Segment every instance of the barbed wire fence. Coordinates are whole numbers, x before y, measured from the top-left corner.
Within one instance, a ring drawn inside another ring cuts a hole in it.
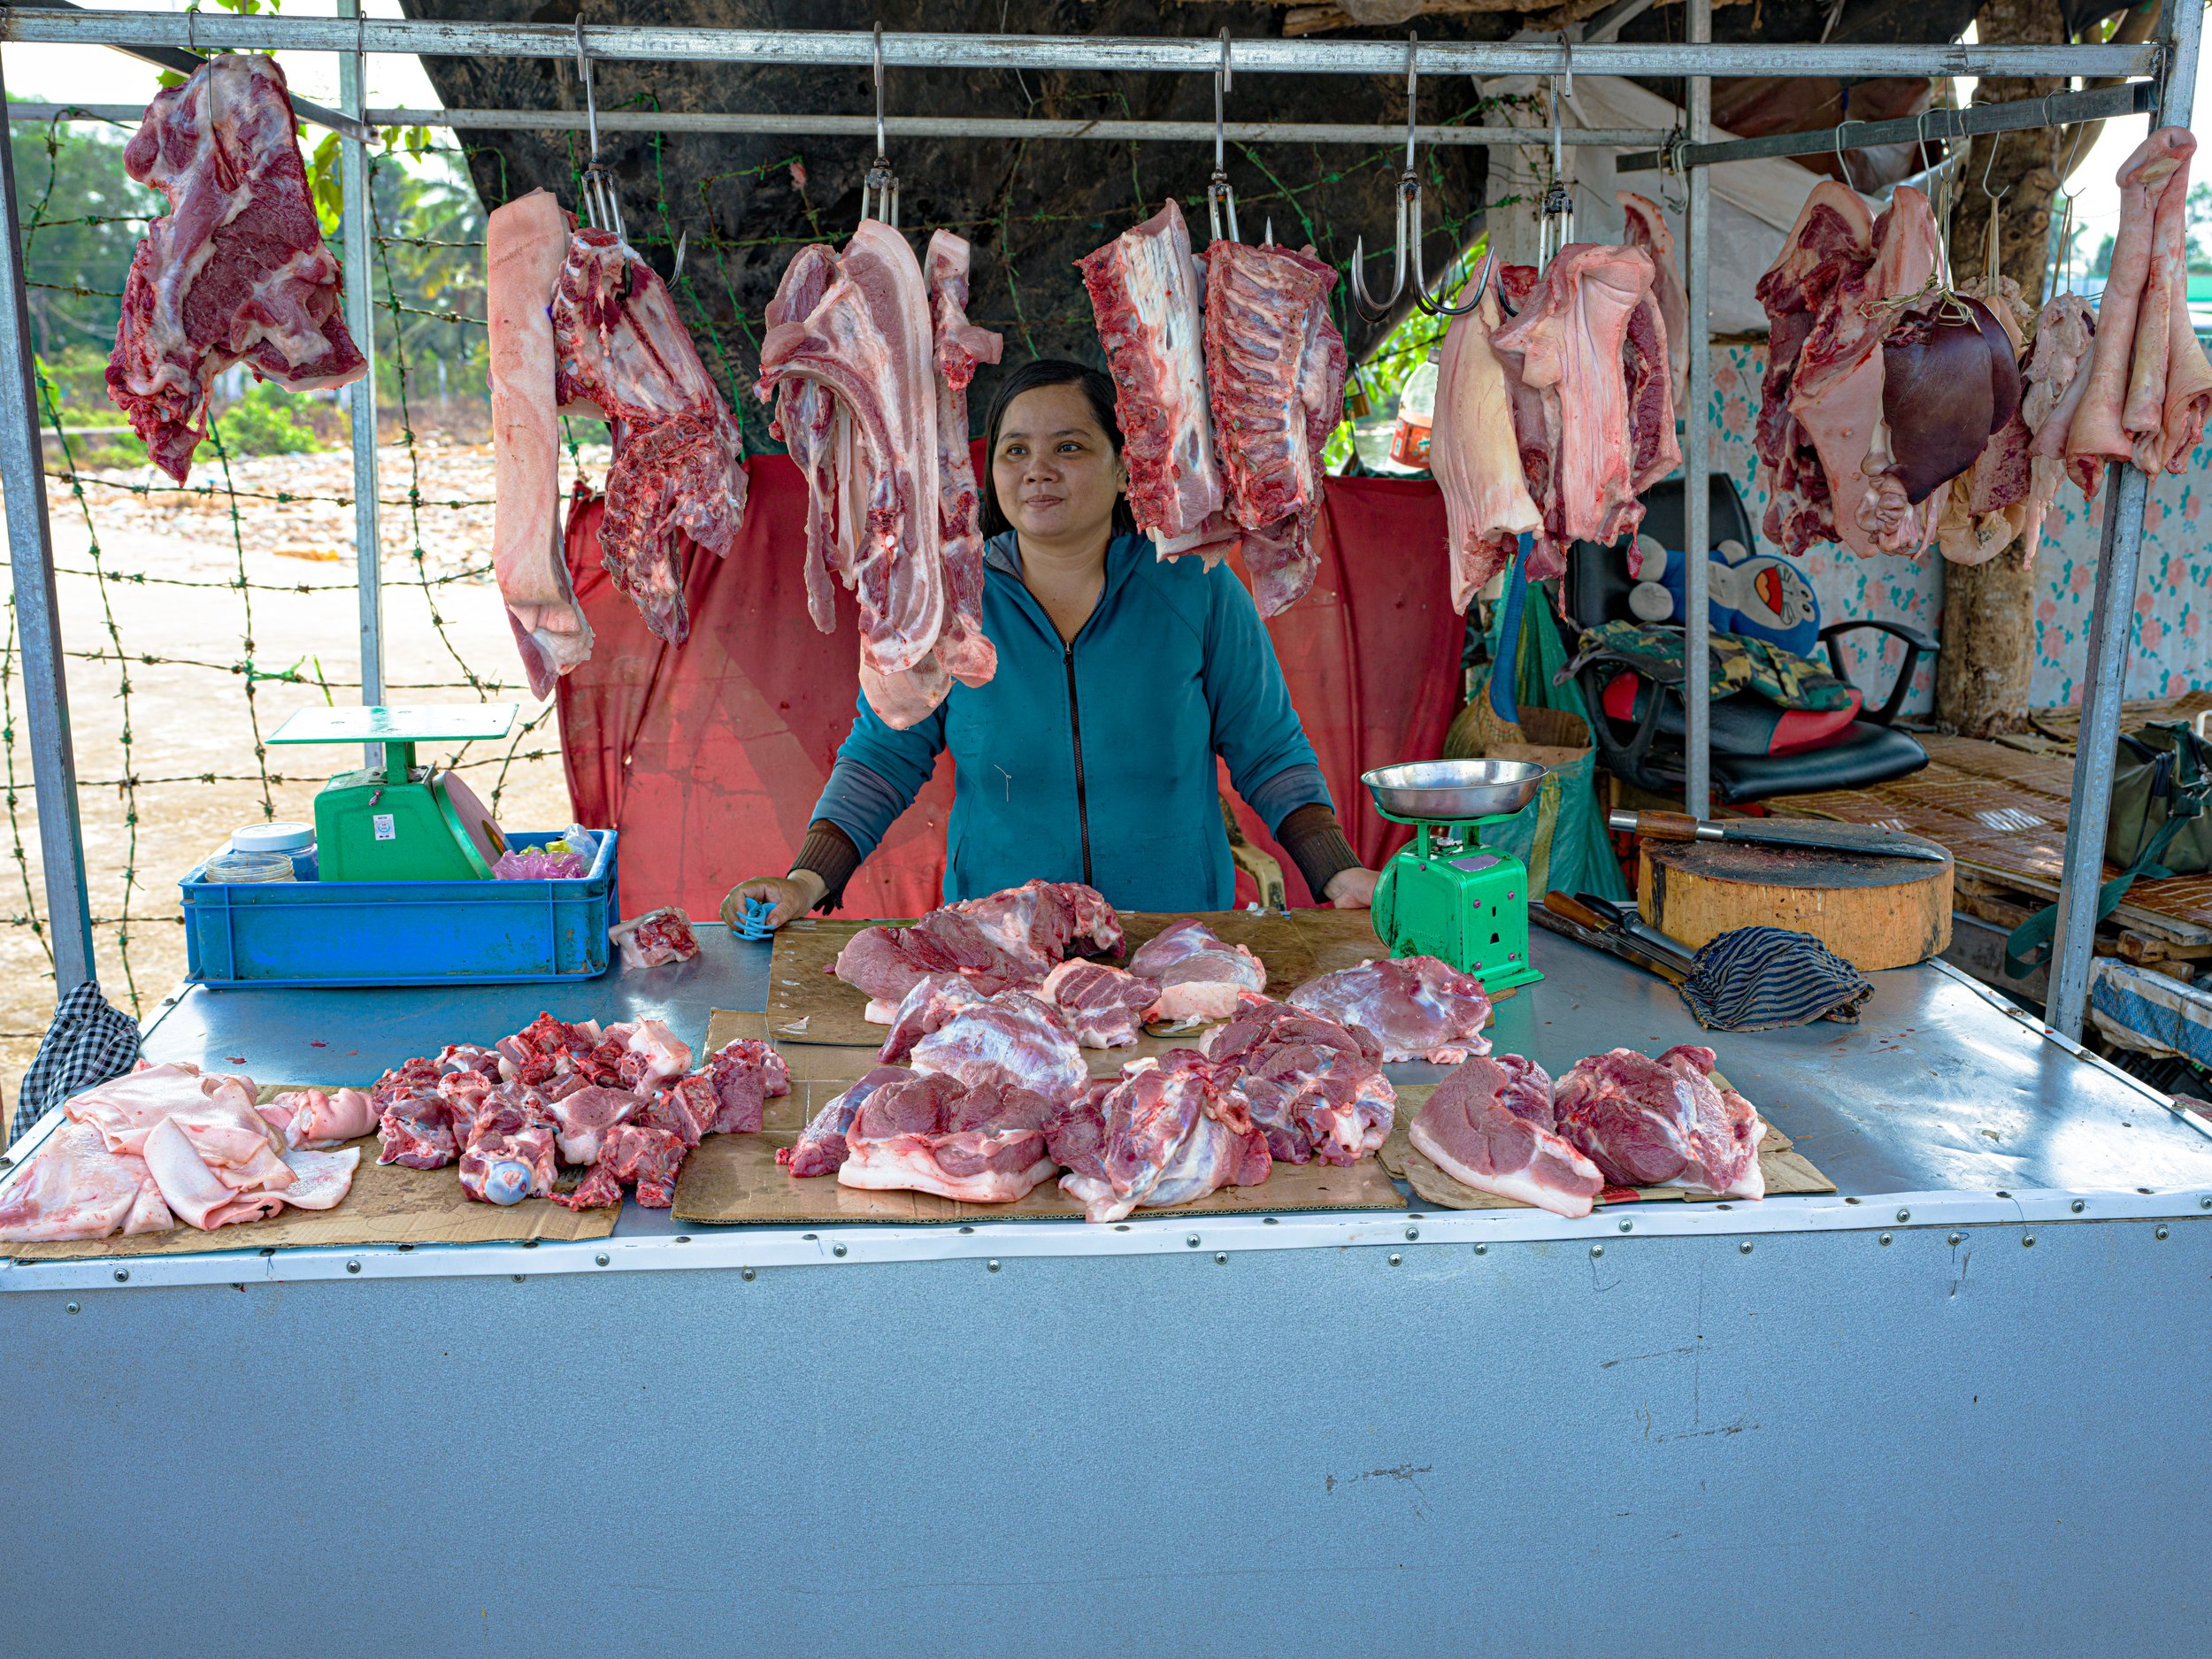
[[[251,400],[224,403],[185,485],[157,476],[100,387],[54,372],[42,355],[37,381],[98,978],[112,1000],[144,1021],[183,978],[185,953],[178,879],[242,823],[311,816],[311,796],[340,758],[302,750],[305,767],[271,763],[266,734],[298,705],[358,698],[356,582],[285,580],[280,534],[320,528],[334,544],[305,554],[350,566],[352,497],[342,417],[326,454],[254,455],[240,437]],[[522,703],[526,715],[503,742],[459,744],[442,763],[489,774],[488,806],[517,827],[559,827],[568,816],[554,705],[530,698],[491,578],[489,446],[451,433],[450,359],[461,357],[465,398],[481,399],[483,218],[467,182],[470,150],[388,132],[372,152],[373,278],[380,419],[379,493],[388,697]],[[718,183],[787,170],[804,199],[805,150],[696,181],[702,211],[680,228],[662,173],[663,140],[650,142],[658,211],[629,228],[641,250],[689,249],[672,289],[704,360],[741,425],[748,455],[780,449],[751,388],[763,325],[738,304],[731,260],[843,237],[808,201],[809,237],[718,235],[708,196]],[[0,1001],[0,1084],[10,1098],[52,1010],[53,986],[12,590],[0,657],[0,760],[8,829],[0,902],[0,961],[13,970]],[[129,130],[66,111],[44,127],[45,188],[24,189],[22,244],[34,292],[108,306],[120,296],[65,267],[59,231],[115,225],[136,234],[162,204],[146,190],[136,212],[65,214],[53,199],[68,147],[127,137]],[[902,227],[917,240],[941,227],[965,235],[1004,278],[1005,314],[974,319],[1031,350],[1030,331],[1055,320],[1026,313],[1017,250],[1020,227],[1067,217],[1018,207],[1021,146],[1008,185],[988,217]],[[1319,187],[1372,171],[1382,191],[1400,164],[1394,148],[1333,166],[1314,151],[1305,183],[1292,183],[1286,154],[1242,149],[1268,185],[1240,199],[1294,222],[1298,238],[1327,250],[1336,238],[1310,211]],[[1417,312],[1355,372],[1355,384],[1379,397],[1425,358],[1443,325]],[[609,454],[598,423],[567,421],[563,488],[603,479]],[[426,169],[448,171],[469,211],[389,187]],[[1431,225],[1458,244],[1477,216],[1509,196]],[[587,160],[580,134],[568,134],[573,187]],[[426,360],[447,395],[426,395]],[[1134,189],[1140,146],[1125,146]]]

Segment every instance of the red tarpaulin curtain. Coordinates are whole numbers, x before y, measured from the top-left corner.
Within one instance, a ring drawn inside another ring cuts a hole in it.
[[[741,531],[726,558],[687,549],[690,638],[680,650],[657,641],[599,565],[597,501],[572,511],[567,531],[568,563],[595,640],[592,659],[559,681],[557,703],[571,797],[579,822],[620,830],[623,902],[627,914],[671,902],[709,920],[736,881],[787,870],[855,712],[857,623],[852,596],[839,590],[837,632],[820,634],[807,616],[803,574],[804,484],[786,457],[749,460],[749,495]],[[1322,564],[1310,594],[1268,625],[1293,695],[1355,849],[1372,866],[1402,842],[1406,832],[1375,814],[1357,775],[1371,766],[1436,756],[1458,700],[1463,624],[1448,602],[1441,494],[1427,480],[1331,480],[1314,536]],[[846,889],[845,915],[913,916],[940,902],[952,768],[942,759],[935,777]],[[1310,902],[1295,869],[1238,802],[1246,835],[1281,860],[1294,903]]]

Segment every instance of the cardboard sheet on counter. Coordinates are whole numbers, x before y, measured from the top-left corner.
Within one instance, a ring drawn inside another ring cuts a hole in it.
[[[791,1093],[766,1103],[762,1133],[711,1137],[687,1157],[678,1183],[672,1217],[692,1225],[788,1225],[960,1223],[1000,1219],[1082,1219],[1083,1210],[1050,1179],[1013,1204],[972,1204],[911,1191],[880,1192],[843,1187],[833,1176],[795,1179],[774,1161],[777,1149],[789,1147],[811,1115],[876,1063],[873,1044],[859,1048],[777,1043],[792,1067]],[[1403,1209],[1406,1201],[1373,1159],[1364,1159],[1352,1168],[1276,1164],[1267,1181],[1255,1187],[1224,1189],[1190,1204],[1135,1213],[1132,1219],[1274,1213],[1321,1210]],[[709,1024],[710,1051],[738,1037],[761,1035],[764,1015],[715,1010]],[[1110,1070],[1133,1051],[1114,1050]]]
[[[1406,1180],[1422,1202],[1441,1208],[1459,1210],[1527,1208],[1517,1201],[1485,1193],[1467,1186],[1437,1167],[1409,1141],[1409,1127],[1436,1085],[1407,1085],[1397,1087],[1398,1106],[1392,1132],[1376,1156],[1386,1171]],[[1790,1137],[1770,1122],[1760,1144],[1759,1159],[1768,1195],[1835,1193],[1836,1186],[1795,1149]],[[1601,1196],[1598,1208],[1610,1203],[1670,1201],[1717,1202],[1716,1195],[1670,1187],[1633,1189],[1633,1196]]]
[[[613,1207],[573,1212],[546,1199],[528,1199],[505,1208],[467,1197],[453,1165],[430,1171],[376,1164],[379,1139],[373,1134],[347,1144],[362,1151],[350,1189],[340,1204],[326,1211],[285,1209],[271,1218],[204,1232],[182,1224],[165,1232],[88,1240],[0,1244],[0,1254],[19,1260],[93,1258],[326,1247],[588,1240],[609,1237],[621,1211]],[[264,1086],[263,1100],[296,1086]]]
[[[776,936],[769,974],[768,1033],[780,1048],[794,1044],[878,1047],[887,1028],[864,1020],[867,998],[829,972],[847,941],[867,927],[898,924],[809,917],[787,924]],[[1265,913],[1240,910],[1195,916],[1220,938],[1254,951],[1267,970],[1269,995],[1282,996],[1305,981],[1387,954],[1373,933],[1371,911],[1320,909]],[[1125,955],[1098,959],[1115,965],[1182,915],[1124,912]],[[1168,1040],[1148,1039],[1146,1045],[1094,1057],[1094,1072],[1115,1071],[1125,1059],[1193,1041],[1187,1036]]]

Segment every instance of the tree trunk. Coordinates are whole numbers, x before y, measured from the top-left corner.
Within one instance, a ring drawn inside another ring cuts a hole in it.
[[[1978,565],[1944,565],[1945,596],[1936,680],[1936,716],[1939,725],[1968,736],[1986,737],[2025,726],[2035,657],[2034,601],[2039,585],[2031,550],[2016,548]],[[1978,280],[1985,270],[1986,232],[1993,211],[1999,226],[1999,273],[2014,279],[2030,304],[2040,307],[2047,266],[2052,202],[2059,187],[2060,133],[2055,128],[1978,137],[1961,173],[1950,246],[1955,281]],[[1978,12],[1978,37],[1985,42],[2025,43],[2061,42],[2067,37],[2058,0],[1990,0]],[[2060,79],[1993,78],[1981,82],[1977,99],[1992,103],[2037,97],[2065,89]]]

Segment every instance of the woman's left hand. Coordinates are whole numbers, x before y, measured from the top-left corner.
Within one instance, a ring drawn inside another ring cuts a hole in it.
[[[1370,908],[1379,877],[1376,871],[1356,867],[1341,871],[1327,883],[1323,895],[1334,908],[1347,910]]]

